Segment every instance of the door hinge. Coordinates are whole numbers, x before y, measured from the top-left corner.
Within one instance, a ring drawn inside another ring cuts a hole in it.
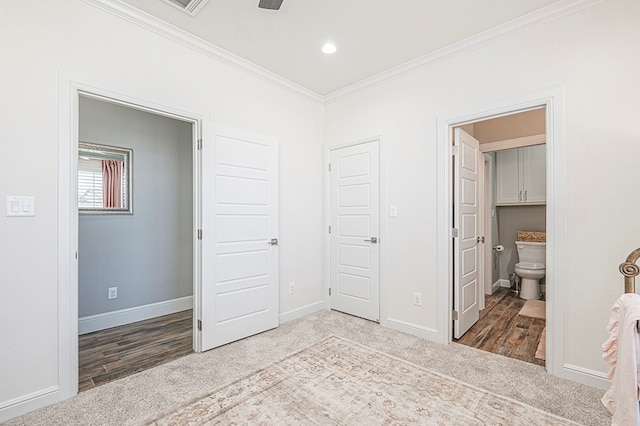
[[[331,172],[331,163],[329,163],[328,166],[328,171]]]
[[[198,331],[202,331],[202,322],[201,320],[197,320],[197,325]]]
[[[329,288],[329,296],[331,296],[331,288]]]
[[[332,225],[329,225],[328,228],[328,233],[331,234],[331,229],[332,231],[331,226]]]
[[[452,147],[452,156],[455,156],[459,154],[459,146],[456,145]]]
[[[484,236],[481,236],[477,237],[477,243],[485,243],[485,238]]]
[[[197,144],[197,149],[200,150],[202,149],[203,140],[202,139],[198,139]]]
[[[459,234],[459,232],[457,228],[452,228],[451,231],[451,237],[454,238],[458,238]]]
[[[452,312],[452,320],[459,320],[459,315],[458,311],[454,310]]]
[[[197,234],[197,236],[198,240],[202,240],[202,229],[198,229]]]

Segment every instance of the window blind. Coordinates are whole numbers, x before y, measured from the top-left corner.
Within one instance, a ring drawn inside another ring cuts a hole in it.
[[[102,161],[99,159],[92,159],[80,157],[78,160],[78,207],[83,208],[103,208],[103,193],[102,170]]]

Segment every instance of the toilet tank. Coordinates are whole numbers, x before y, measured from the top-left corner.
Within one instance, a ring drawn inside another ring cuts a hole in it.
[[[518,254],[519,262],[523,262],[546,263],[546,242],[532,242],[516,241],[516,243]]]

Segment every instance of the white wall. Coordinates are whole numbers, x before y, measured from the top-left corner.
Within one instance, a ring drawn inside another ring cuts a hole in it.
[[[193,263],[192,247],[193,235],[192,124],[186,122],[98,100],[80,97],[79,141],[122,147],[132,149],[132,198],[134,215],[81,214],[79,218],[78,267],[78,314],[80,318],[189,296],[193,293]],[[108,299],[108,288],[118,286],[118,298]]]
[[[437,154],[438,120],[461,116],[554,89],[564,88],[565,175],[554,177],[565,182],[564,246],[561,267],[564,277],[564,365],[602,378],[608,369],[601,357],[601,345],[605,340],[609,308],[623,290],[623,280],[617,269],[629,252],[640,245],[640,198],[635,195],[634,182],[640,181],[640,171],[637,160],[640,155],[640,81],[633,71],[640,68],[640,55],[636,54],[640,41],[640,3],[633,0],[606,0],[591,7],[489,44],[469,50],[328,102],[325,106],[325,143],[330,145],[380,134],[389,154],[381,160],[388,173],[388,203],[398,205],[398,218],[388,219],[387,315],[424,328],[437,329],[436,301],[442,284],[438,282],[437,210],[438,196],[437,172],[439,159]],[[423,293],[423,307],[412,306],[412,292]]]
[[[65,379],[58,376],[58,289],[68,286],[68,282],[58,282],[58,192],[58,128],[71,118],[59,119],[59,90],[70,90],[59,86],[69,79],[193,113],[223,123],[277,136],[280,142],[280,249],[281,313],[289,312],[322,300],[322,139],[322,105],[314,100],[196,52],[79,0],[1,3],[0,8],[0,48],[4,59],[0,74],[0,112],[3,118],[0,128],[0,201],[7,195],[35,195],[36,217],[11,219],[0,214],[0,342],[0,420],[44,401],[51,402],[59,397],[59,384]],[[291,280],[296,282],[296,293],[292,296],[285,290]]]

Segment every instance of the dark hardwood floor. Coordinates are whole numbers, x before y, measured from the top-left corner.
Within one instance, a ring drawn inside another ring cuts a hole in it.
[[[546,361],[534,357],[545,325],[546,320],[518,315],[526,300],[520,298],[508,288],[500,288],[492,295],[485,297],[485,309],[480,312],[480,320],[456,342],[475,348],[544,366]]]
[[[192,352],[192,309],[172,314],[79,336],[79,391],[83,391],[91,388],[156,366],[186,355]]]

